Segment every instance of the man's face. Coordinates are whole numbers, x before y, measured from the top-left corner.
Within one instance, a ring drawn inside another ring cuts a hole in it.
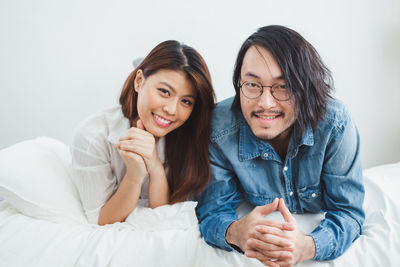
[[[288,140],[290,136],[291,128],[296,118],[291,100],[283,101],[279,101],[274,98],[271,93],[270,88],[264,87],[262,95],[254,99],[249,99],[240,90],[240,102],[242,112],[254,135],[259,138],[268,141]],[[265,86],[281,85],[285,85],[285,81],[282,70],[270,52],[264,48],[252,46],[247,51],[244,57],[241,72],[241,77],[240,84],[246,81],[252,81],[257,82]]]

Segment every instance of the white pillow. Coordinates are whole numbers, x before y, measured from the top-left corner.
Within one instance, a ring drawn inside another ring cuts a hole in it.
[[[70,157],[69,151],[67,146],[59,141],[46,137],[40,137],[35,139],[21,142],[0,151],[0,196],[25,215],[58,223],[87,223],[78,193],[70,179],[68,168]]]

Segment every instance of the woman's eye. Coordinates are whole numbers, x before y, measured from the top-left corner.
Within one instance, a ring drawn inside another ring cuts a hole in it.
[[[278,85],[278,88],[284,90],[286,89],[286,85]]]
[[[162,95],[169,96],[170,94],[168,90],[162,88],[158,88],[159,91]]]
[[[188,106],[191,106],[193,104],[190,100],[184,99],[183,98],[182,103],[183,103]]]

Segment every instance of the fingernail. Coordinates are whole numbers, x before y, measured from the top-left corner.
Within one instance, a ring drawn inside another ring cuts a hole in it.
[[[251,251],[245,251],[245,255],[249,257],[253,257],[254,255],[255,254]]]

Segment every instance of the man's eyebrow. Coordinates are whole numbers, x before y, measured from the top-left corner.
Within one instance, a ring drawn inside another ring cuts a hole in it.
[[[259,79],[261,78],[257,75],[251,72],[247,72],[243,75],[245,76],[252,77],[258,79]]]
[[[261,78],[257,75],[251,72],[247,72],[243,75],[245,76],[254,78],[259,79]],[[277,80],[285,80],[285,78],[282,74],[281,76],[275,77],[272,79]]]

